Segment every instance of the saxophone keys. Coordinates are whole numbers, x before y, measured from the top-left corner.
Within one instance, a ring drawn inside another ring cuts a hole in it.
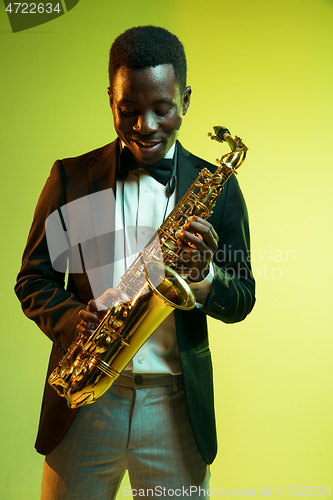
[[[122,346],[130,347],[130,344],[127,342],[122,338],[121,337],[120,342]]]
[[[170,239],[167,240],[163,242],[163,245],[169,250],[172,252],[175,252],[179,249],[178,248],[176,241],[175,241],[170,238]]]
[[[75,370],[73,374],[73,378],[72,382],[75,383],[82,381],[85,378],[88,371],[88,368],[85,366],[80,366]]]
[[[117,334],[111,330],[107,330],[105,327],[94,340],[94,351],[99,354],[100,354],[106,351],[112,343],[117,338]]]
[[[220,174],[214,174],[212,178],[212,182],[216,185],[221,184],[223,181],[223,176]]]

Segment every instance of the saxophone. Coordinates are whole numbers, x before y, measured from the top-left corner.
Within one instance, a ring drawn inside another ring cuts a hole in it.
[[[181,256],[182,251],[177,245],[177,233],[186,222],[189,216],[195,215],[207,220],[212,213],[217,199],[223,189],[223,185],[243,162],[248,149],[239,137],[233,138],[227,129],[220,127],[213,127],[216,135],[208,134],[215,141],[228,143],[232,151],[217,160],[219,166],[213,175],[206,167],[202,169],[197,178],[123,276],[117,288],[127,294],[129,301],[124,303],[119,300],[114,303],[89,338],[79,334],[47,381],[61,397],[65,397],[70,408],[75,408],[92,403],[105,393],[147,339],[174,309],[191,310],[195,305],[195,298],[186,280],[189,272]]]

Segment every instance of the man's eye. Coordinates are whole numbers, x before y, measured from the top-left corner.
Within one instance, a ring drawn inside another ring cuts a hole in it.
[[[118,108],[121,113],[127,116],[131,116],[136,114],[136,112],[135,111],[122,108]]]
[[[158,116],[162,116],[167,114],[171,109],[171,108],[166,109],[168,110],[159,110],[155,111]]]

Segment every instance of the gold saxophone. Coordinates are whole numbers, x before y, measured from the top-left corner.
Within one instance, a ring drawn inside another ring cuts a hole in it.
[[[220,127],[213,127],[216,135],[208,134],[211,138],[220,142],[226,141],[232,150],[216,161],[220,164],[213,175],[206,167],[201,170],[197,178],[123,276],[117,288],[126,293],[130,300],[125,303],[118,301],[111,307],[89,338],[82,334],[78,335],[57,367],[51,374],[48,381],[61,397],[65,397],[70,408],[75,408],[92,403],[105,393],[147,339],[174,309],[191,310],[195,305],[195,298],[186,280],[189,271],[180,255],[182,251],[177,245],[177,233],[186,222],[189,216],[195,215],[208,220],[217,199],[223,189],[223,185],[243,162],[248,149],[239,137],[232,138],[227,129]]]

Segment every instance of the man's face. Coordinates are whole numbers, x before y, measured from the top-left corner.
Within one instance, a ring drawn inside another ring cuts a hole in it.
[[[179,85],[175,80],[173,65],[166,64],[140,70],[121,67],[115,75],[110,103],[114,119],[115,129],[119,137],[131,151],[140,164],[153,165],[162,159],[178,137],[182,121],[182,117],[186,114],[190,100],[191,89],[187,86],[184,97],[180,92]]]

